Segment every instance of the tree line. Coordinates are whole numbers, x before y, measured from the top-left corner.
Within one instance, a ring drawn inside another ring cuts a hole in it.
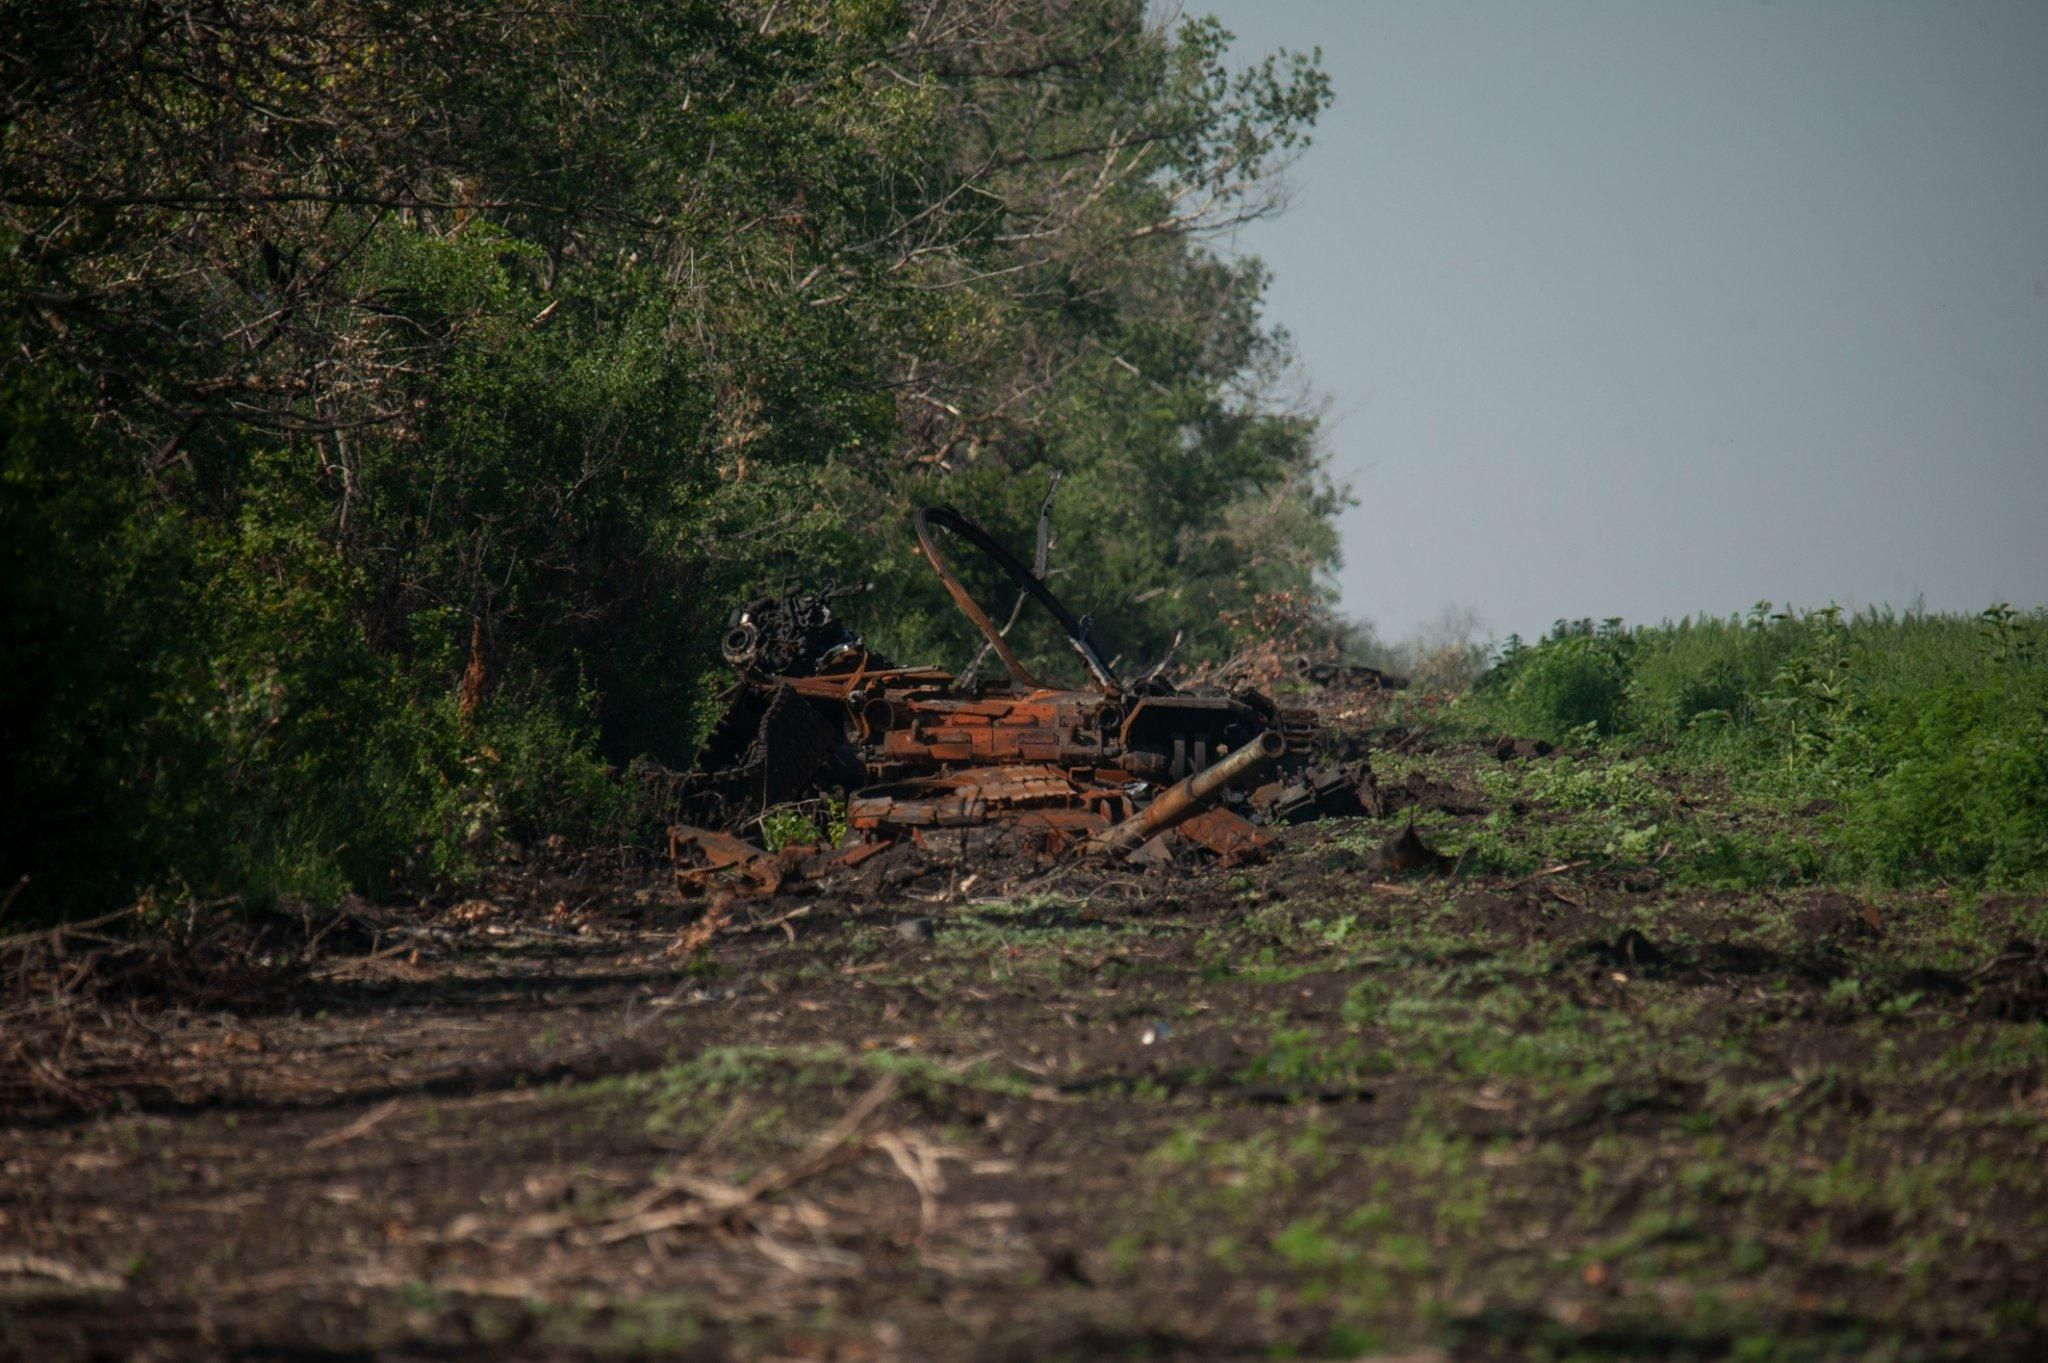
[[[1290,399],[1287,344],[1260,320],[1261,267],[1217,238],[1277,204],[1277,175],[1331,96],[1315,57],[1284,53],[1237,65],[1213,19],[1155,20],[1142,0],[130,0],[53,6],[12,0],[0,21],[0,572],[4,886],[15,917],[91,911],[128,898],[326,896],[460,870],[492,838],[627,829],[632,759],[686,763],[721,680],[715,645],[733,602],[790,580],[875,583],[851,614],[878,646],[919,661],[965,662],[971,641],[912,551],[906,514],[921,501],[958,504],[1022,545],[1057,470],[1057,586],[1128,659],[1217,655],[1259,598],[1323,599],[1341,496],[1321,464],[1314,420]]]

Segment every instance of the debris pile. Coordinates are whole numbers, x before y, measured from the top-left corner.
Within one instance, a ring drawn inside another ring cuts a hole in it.
[[[737,674],[720,716],[679,790],[684,822],[670,828],[671,853],[684,889],[771,893],[821,857],[849,867],[900,844],[976,854],[1094,855],[1154,864],[1200,855],[1232,864],[1260,857],[1271,844],[1270,826],[1335,815],[1376,815],[1382,811],[1361,738],[1326,731],[1309,710],[1286,707],[1252,687],[1175,687],[1157,666],[1129,680],[1115,676],[1089,637],[1089,621],[1075,617],[1045,583],[1043,516],[1038,563],[1029,569],[967,515],[942,506],[916,511],[913,524],[923,554],[1008,675],[988,681],[930,666],[898,666],[835,617],[831,604],[863,587],[792,590],[750,603],[733,615],[722,652]],[[1045,684],[1016,654],[1006,634],[963,586],[940,543],[944,535],[983,555],[1028,601],[1049,614],[1086,673],[1087,685],[1073,689]],[[845,798],[846,841],[839,849],[768,852],[736,836],[770,808],[832,795]]]

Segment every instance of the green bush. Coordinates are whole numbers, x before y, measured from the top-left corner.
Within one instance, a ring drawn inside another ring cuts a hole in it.
[[[1483,732],[1511,731],[1558,741],[1590,732],[1632,744],[1647,740],[1675,744],[1679,760],[1719,767],[1757,796],[1795,805],[1825,797],[1837,806],[1817,873],[1903,884],[1941,880],[1972,884],[2031,884],[2048,876],[2048,617],[1997,605],[1973,618],[1870,610],[1851,617],[1837,608],[1774,614],[1766,602],[1745,617],[1622,631],[1617,625],[1564,624],[1534,647],[1513,642],[1459,706],[1465,724]],[[1731,844],[1717,877],[1740,881],[1743,849]]]
[[[1610,626],[1596,633],[1588,622],[1560,623],[1551,636],[1533,648],[1515,648],[1503,659],[1496,676],[1482,692],[1490,703],[1488,708],[1503,728],[1557,742],[1572,741],[1587,730],[1605,737],[1621,732],[1627,725],[1633,639]]]
[[[9,363],[0,366],[0,827],[0,902],[45,903],[49,912],[103,910],[195,833],[218,773],[197,715],[207,703],[205,641],[183,627],[195,595],[189,570],[192,526],[181,515],[155,510],[126,474],[128,462],[87,422],[76,386],[68,377]]]
[[[1754,720],[1754,703],[1778,673],[1792,645],[1788,632],[1770,626],[1767,607],[1760,607],[1746,621],[1686,620],[1673,627],[1636,632],[1629,691],[1631,724],[1645,734],[1671,741],[1704,726]]]
[[[1934,877],[1971,883],[2016,884],[2048,875],[2048,674],[2001,669],[2006,675],[1958,679],[1927,693],[1892,692],[1874,703],[1864,725],[1871,747],[1868,778],[1845,789],[1840,849],[1846,867],[1895,885]]]
[[[296,462],[279,448],[248,450],[237,515],[210,523],[153,503],[129,477],[129,461],[76,415],[76,395],[47,372],[9,366],[0,380],[0,739],[6,890],[28,879],[13,909],[37,918],[98,912],[141,889],[252,902],[384,888],[394,871],[436,876],[465,869],[501,838],[610,827],[621,788],[607,780],[589,728],[572,718],[592,702],[537,675],[505,680],[466,717],[453,684],[464,663],[459,612],[413,612],[402,648],[380,648],[364,624],[365,577],[303,513]]]

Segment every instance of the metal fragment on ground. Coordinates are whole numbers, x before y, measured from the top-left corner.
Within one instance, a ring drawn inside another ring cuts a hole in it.
[[[777,857],[729,833],[676,824],[668,830],[669,850],[678,886],[686,892],[702,893],[720,886],[762,894],[774,894],[783,884],[784,869]]]

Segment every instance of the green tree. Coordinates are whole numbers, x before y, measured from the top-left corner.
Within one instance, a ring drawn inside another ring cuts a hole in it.
[[[1135,664],[1187,629],[1194,654],[1230,648],[1224,612],[1270,590],[1317,592],[1334,560],[1337,493],[1321,469],[1314,422],[1274,400],[1287,350],[1258,320],[1262,272],[1207,245],[1212,234],[1273,207],[1275,176],[1329,96],[1313,59],[1283,55],[1234,71],[1214,21],[1152,25],[1141,0],[686,0],[477,6],[452,0],[118,0],[0,8],[0,279],[8,346],[9,683],[36,717],[34,742],[8,747],[10,815],[61,786],[68,815],[7,846],[6,876],[33,875],[28,911],[87,909],[144,885],[208,895],[318,894],[455,869],[493,838],[541,828],[590,833],[623,817],[602,769],[642,754],[686,762],[717,678],[714,645],[731,602],[791,575],[875,580],[887,605],[864,623],[888,647],[964,661],[971,640],[909,549],[910,507],[954,502],[1023,541],[1050,471],[1063,470],[1057,584]],[[122,857],[92,859],[90,829],[118,820]]]

